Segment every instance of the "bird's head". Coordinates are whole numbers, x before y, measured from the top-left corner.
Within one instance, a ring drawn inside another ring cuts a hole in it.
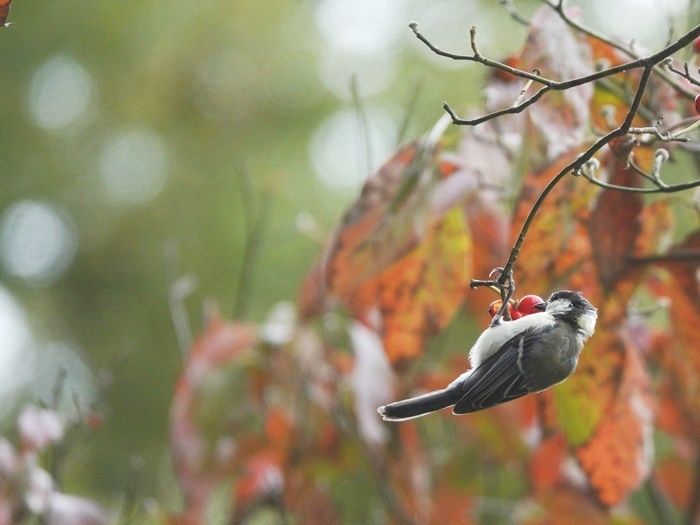
[[[597,309],[585,298],[579,292],[566,290],[562,290],[552,294],[548,300],[536,306],[536,308],[545,311],[557,319],[571,324],[581,335],[584,339],[588,339],[594,332],[597,316]]]

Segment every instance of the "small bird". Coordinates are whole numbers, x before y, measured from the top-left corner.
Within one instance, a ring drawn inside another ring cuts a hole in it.
[[[597,316],[597,309],[577,291],[562,290],[551,295],[548,300],[533,306],[539,312],[511,321],[505,321],[498,316],[476,341],[469,354],[471,369],[461,375],[444,389],[379,407],[378,413],[387,421],[401,421],[414,418],[452,406],[455,415],[478,411],[519,398],[527,394],[540,392],[567,379],[575,371],[584,342],[594,333]]]

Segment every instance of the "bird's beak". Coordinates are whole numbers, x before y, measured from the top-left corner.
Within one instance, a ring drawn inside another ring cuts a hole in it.
[[[534,305],[533,304],[533,308],[540,311],[545,311],[548,303],[545,301],[542,302]]]

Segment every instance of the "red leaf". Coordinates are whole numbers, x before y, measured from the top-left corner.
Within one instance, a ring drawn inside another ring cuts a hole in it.
[[[225,323],[215,312],[210,319],[205,333],[197,339],[190,352],[182,375],[178,380],[172,406],[171,419],[171,446],[175,471],[185,494],[186,508],[182,518],[202,517],[212,492],[225,476],[231,473],[233,456],[221,457],[225,452],[225,438],[220,427],[227,415],[219,410],[222,401],[230,406],[230,399],[217,400],[212,389],[211,378],[229,374],[227,367],[236,363],[239,358],[255,346],[257,339],[255,327],[241,323]],[[240,397],[250,402],[248,393],[242,392]]]
[[[9,14],[10,6],[12,0],[0,0],[0,27],[7,26],[6,21]]]
[[[535,450],[530,458],[530,479],[536,489],[550,488],[558,485],[564,482],[565,478],[563,474],[563,462],[567,456],[568,450],[568,445],[563,434],[556,433],[543,441]]]
[[[601,283],[606,291],[612,291],[623,276],[629,279],[628,273],[631,269],[631,260],[641,229],[640,216],[643,204],[641,194],[607,190],[603,190],[600,194],[588,222],[588,232],[594,249],[592,254]],[[611,184],[628,187],[638,187],[640,177],[622,161],[613,157],[610,168],[612,172],[609,178]]]

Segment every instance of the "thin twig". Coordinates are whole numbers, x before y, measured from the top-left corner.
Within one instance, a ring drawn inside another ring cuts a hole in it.
[[[256,199],[249,172],[245,168],[241,168],[241,177],[237,178],[241,185],[241,195],[244,206],[244,215],[246,236],[244,250],[238,275],[238,281],[236,289],[236,297],[232,316],[237,320],[243,317],[249,300],[254,264],[261,244],[271,202],[269,195]]]
[[[473,61],[495,69],[505,71],[517,77],[528,79],[545,86],[534,95],[519,106],[494,112],[483,117],[471,120],[459,118],[446,102],[443,107],[451,116],[455,124],[473,126],[488,120],[507,114],[518,113],[538,100],[550,89],[559,91],[599,80],[623,72],[640,68],[654,68],[657,64],[677,51],[688,45],[700,36],[700,24],[673,43],[660,51],[648,57],[639,57],[632,61],[569,80],[561,81],[556,81],[487,58],[479,53],[475,40],[475,27],[470,31],[471,37],[472,56],[456,54],[444,51],[433,44],[423,35],[418,30],[417,22],[411,22],[409,26],[417,37],[436,54],[455,60]],[[636,114],[639,104],[637,104]]]
[[[652,255],[641,257],[632,258],[631,261],[636,264],[644,264],[670,262],[700,261],[700,251],[694,250],[678,250],[664,254]]]
[[[515,6],[512,0],[498,0],[512,18],[517,22],[527,27],[531,26],[530,25],[530,21],[523,16],[519,12]]]
[[[442,106],[451,117],[454,124],[461,125],[474,126],[501,116],[509,114],[516,114],[521,112],[525,109],[539,100],[551,88],[544,86],[537,93],[519,105],[514,107],[505,108],[475,119],[463,119],[457,116],[446,101]]]
[[[628,163],[628,167],[642,177],[648,180],[653,183],[655,183],[655,181],[653,177],[652,177],[643,170],[636,164],[632,158],[631,157]]]
[[[657,126],[650,126],[648,127],[634,127],[629,129],[628,133],[635,135],[648,134],[653,135],[659,140],[663,142],[687,142],[691,140],[686,137],[679,137],[675,136],[668,131],[661,133]]]
[[[700,186],[700,180],[697,180],[686,183],[675,185],[671,185],[654,188],[639,188],[623,186],[613,185],[589,175],[582,173],[582,174],[587,180],[595,185],[606,189],[634,193],[644,193],[648,194],[661,193],[673,193],[687,190]]]
[[[670,71],[678,75],[687,80],[694,85],[700,86],[700,81],[699,81],[690,75],[687,63],[684,63],[684,70],[682,71],[676,68],[673,64],[673,60],[670,58],[663,63]]]

